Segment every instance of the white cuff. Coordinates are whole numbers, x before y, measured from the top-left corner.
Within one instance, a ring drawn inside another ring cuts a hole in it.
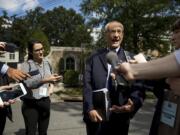
[[[1,69],[1,74],[4,74],[2,75],[6,74],[7,70],[8,70],[9,66],[5,64],[4,63]]]

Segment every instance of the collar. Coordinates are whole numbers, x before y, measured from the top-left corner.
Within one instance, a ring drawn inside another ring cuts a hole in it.
[[[106,48],[109,50],[107,51],[115,51],[117,54],[121,48],[119,47],[115,49]]]

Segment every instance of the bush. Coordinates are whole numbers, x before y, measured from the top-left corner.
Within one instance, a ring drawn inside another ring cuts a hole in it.
[[[67,70],[64,75],[64,84],[67,86],[78,86],[79,82],[79,73],[77,71],[71,70]]]

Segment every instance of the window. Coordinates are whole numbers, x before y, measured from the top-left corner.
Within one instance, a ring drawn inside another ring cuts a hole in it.
[[[66,70],[74,70],[75,68],[75,63],[74,58],[70,57],[66,59]]]
[[[59,72],[61,75],[64,71],[64,60],[65,59],[61,58],[59,64],[60,69]]]
[[[15,53],[9,53],[9,59],[11,60],[15,59]]]

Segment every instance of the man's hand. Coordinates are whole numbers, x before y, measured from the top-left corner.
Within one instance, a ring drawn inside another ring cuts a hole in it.
[[[2,85],[4,86],[0,86],[0,91],[3,90],[11,90],[12,88],[12,86],[8,85]]]
[[[20,70],[9,67],[7,71],[8,78],[9,76],[11,79],[15,79],[14,80],[19,82],[20,81],[27,79],[29,77],[31,77],[29,74],[24,72]]]
[[[11,104],[15,103],[15,100],[9,100],[8,102],[4,102],[0,104],[0,108],[4,108],[2,107],[7,106]]]
[[[129,98],[127,104],[121,106],[113,105],[111,109],[110,107],[110,111],[117,113],[119,113],[132,112],[134,109],[134,105],[133,101]]]
[[[168,78],[166,81],[170,86],[171,89],[175,94],[180,96],[180,77],[176,77],[172,78]]]
[[[6,44],[5,46],[6,43],[5,42],[0,42],[0,55],[4,54],[6,52],[4,51],[5,49]]]
[[[6,42],[0,42],[0,50],[4,50],[6,45]]]
[[[102,117],[100,116],[96,110],[92,110],[89,112],[89,116],[92,122],[101,122],[102,121]]]

